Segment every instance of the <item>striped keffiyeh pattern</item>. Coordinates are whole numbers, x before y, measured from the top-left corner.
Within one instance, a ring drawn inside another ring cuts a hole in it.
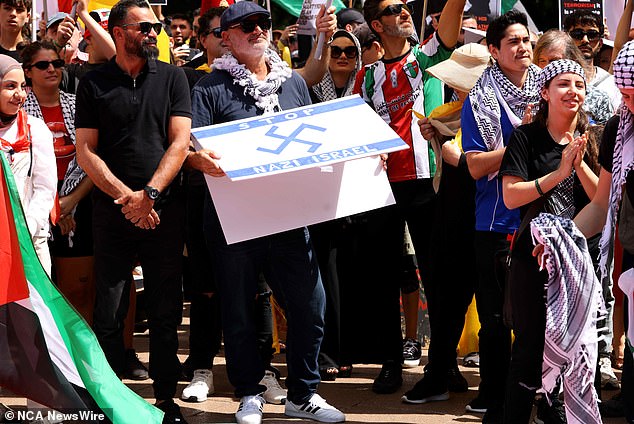
[[[596,321],[605,311],[601,287],[595,273],[585,238],[571,220],[548,214],[542,213],[531,221],[531,232],[535,244],[542,244],[544,248],[544,260],[548,273],[548,279],[546,287],[546,329],[542,373],[542,385],[541,392],[551,393],[559,380],[563,379],[564,399],[568,423],[602,423],[598,408],[597,395],[593,384],[598,351]]]

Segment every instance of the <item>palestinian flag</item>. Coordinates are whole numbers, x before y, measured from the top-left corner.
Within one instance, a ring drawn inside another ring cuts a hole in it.
[[[4,154],[0,153],[0,385],[17,394],[56,410],[73,409],[94,409],[95,404],[114,423],[161,423],[164,413],[148,403],[124,385],[112,371],[91,329],[54,286],[37,258],[26,223],[14,180]]]

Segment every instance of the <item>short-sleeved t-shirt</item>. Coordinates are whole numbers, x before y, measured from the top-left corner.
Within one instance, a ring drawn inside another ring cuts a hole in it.
[[[199,80],[192,90],[192,112],[193,116],[192,127],[195,128],[263,115],[263,111],[256,106],[254,97],[245,95],[242,87],[234,83],[233,77],[226,71],[215,69],[213,72]],[[311,104],[309,92],[305,80],[294,71],[291,76],[282,83],[277,93],[280,106],[282,110],[286,110]]]
[[[512,133],[500,167],[500,176],[516,176],[521,178],[525,181],[531,181],[544,176],[558,169],[561,161],[562,153],[566,146],[555,142],[546,128],[543,124],[535,122],[530,124],[519,126]],[[574,183],[575,177],[574,172],[550,191],[542,210],[549,213],[571,219],[575,214],[574,191]],[[522,219],[532,204],[530,203],[520,207],[520,214]]]
[[[99,129],[97,153],[116,177],[133,190],[141,190],[152,177],[170,144],[168,133],[170,118],[174,116],[191,117],[191,101],[187,81],[182,71],[177,67],[157,61],[148,61],[141,73],[134,79],[119,68],[115,61],[116,57],[104,65],[90,72],[81,80],[77,91],[76,104],[76,128]]]
[[[413,119],[412,109],[427,116],[437,107],[443,104],[443,91],[442,82],[424,71],[429,67],[449,58],[452,50],[445,47],[436,34],[425,44],[414,46],[409,52],[400,57],[388,60],[380,60],[360,70],[357,75],[353,92],[358,93],[411,148],[389,154],[387,171],[389,180],[393,182],[433,177],[435,173],[435,155],[429,142],[422,137],[418,124],[418,119]]]
[[[489,231],[510,234],[518,228],[520,222],[518,210],[510,210],[505,206],[502,196],[502,179],[498,177],[491,180],[486,175],[476,181],[476,231]],[[462,139],[462,146],[465,153],[489,151],[478,129],[472,109],[470,100],[468,96],[464,103],[461,115]],[[502,129],[503,140],[506,145],[514,128],[504,109],[502,107],[500,120]]]

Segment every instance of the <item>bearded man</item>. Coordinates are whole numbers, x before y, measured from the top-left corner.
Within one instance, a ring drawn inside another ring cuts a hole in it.
[[[107,29],[115,42],[116,56],[101,67],[88,73],[81,81],[77,91],[77,159],[96,186],[93,195],[93,228],[95,247],[95,271],[97,292],[94,316],[94,330],[114,371],[122,374],[125,359],[122,332],[127,311],[132,270],[138,258],[143,268],[145,293],[150,335],[150,370],[157,407],[165,412],[164,423],[184,423],[179,407],[172,401],[181,371],[177,353],[178,348],[177,329],[182,311],[181,273],[183,203],[180,199],[177,175],[187,154],[191,123],[191,102],[186,78],[182,70],[156,60],[158,53],[156,41],[162,27],[144,0],[122,0],[112,8]]]

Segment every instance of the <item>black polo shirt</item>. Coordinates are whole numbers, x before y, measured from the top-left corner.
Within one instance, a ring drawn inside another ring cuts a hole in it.
[[[85,75],[80,81],[76,96],[76,128],[90,128],[99,130],[97,153],[114,175],[130,188],[135,191],[143,188],[151,179],[169,145],[168,132],[170,117],[175,116],[191,117],[191,102],[187,80],[182,70],[175,66],[158,61],[148,61],[141,73],[134,79],[120,68],[113,57],[109,62]]]

